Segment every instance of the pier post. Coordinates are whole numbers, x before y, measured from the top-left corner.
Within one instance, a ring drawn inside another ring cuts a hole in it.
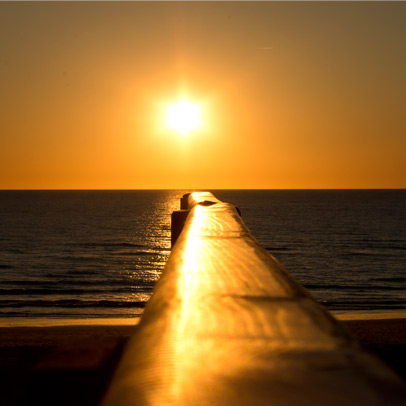
[[[184,224],[189,213],[189,210],[177,210],[179,211],[174,211],[171,216],[171,247],[173,247],[182,230],[183,230]]]
[[[180,210],[174,211],[171,215],[171,247],[173,247],[178,237],[183,229],[188,213],[189,215],[188,203],[188,199],[191,193],[188,193],[183,195],[180,201]]]
[[[184,194],[181,199],[181,205],[180,209],[183,210],[187,210],[189,209],[188,204],[188,199],[191,194],[192,193],[186,193],[188,194]]]

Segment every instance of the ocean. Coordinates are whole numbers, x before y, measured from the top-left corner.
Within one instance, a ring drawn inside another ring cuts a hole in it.
[[[179,208],[179,198],[189,190],[129,191],[0,191],[0,318],[65,318],[73,319],[96,318],[127,318],[140,317],[170,253],[170,213]],[[330,310],[338,312],[367,311],[389,311],[406,309],[406,190],[212,190],[213,194],[221,200],[235,204],[241,210],[243,219],[259,242],[286,268],[293,277],[305,286],[316,299]]]

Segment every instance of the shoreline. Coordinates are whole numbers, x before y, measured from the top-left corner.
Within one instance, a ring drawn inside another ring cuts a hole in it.
[[[358,320],[375,320],[398,319],[406,319],[406,310],[390,310],[386,311],[378,310],[370,310],[362,311],[356,310],[358,311],[330,311],[328,312],[337,319],[341,321]]]
[[[0,328],[29,327],[58,327],[81,326],[133,326],[138,325],[141,319],[141,315],[140,317],[126,318],[21,318],[17,317],[13,318],[0,318]]]
[[[45,318],[9,317],[0,317],[0,328],[27,327],[55,327],[59,326],[63,327],[76,326],[131,326],[138,325],[141,320],[142,314],[137,317],[107,318]],[[332,316],[338,320],[345,323],[349,321],[375,320],[406,319],[406,310],[392,310],[386,311],[378,310],[376,311],[372,310],[360,311],[328,311]]]

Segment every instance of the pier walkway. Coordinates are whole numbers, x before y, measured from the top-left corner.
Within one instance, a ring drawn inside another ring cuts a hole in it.
[[[178,227],[180,232],[161,278],[147,307],[136,334],[130,339],[102,406],[149,405],[153,406],[174,405],[248,406],[265,405],[399,405],[405,402],[405,388],[401,380],[376,358],[362,351],[354,340],[340,324],[298,284],[270,254],[260,246],[242,220],[237,209],[232,205],[218,201],[211,193],[191,193],[183,199],[182,211],[174,215],[175,222],[185,220],[184,228]]]

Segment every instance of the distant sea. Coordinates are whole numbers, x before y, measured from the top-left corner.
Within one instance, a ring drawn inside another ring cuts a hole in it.
[[[179,199],[187,190],[164,191],[0,191],[0,318],[124,318],[140,316],[163,269],[170,252],[170,213],[179,208]],[[235,204],[241,210],[243,219],[259,242],[320,302],[332,311],[388,311],[406,309],[406,190],[213,190],[214,194],[221,200]]]

